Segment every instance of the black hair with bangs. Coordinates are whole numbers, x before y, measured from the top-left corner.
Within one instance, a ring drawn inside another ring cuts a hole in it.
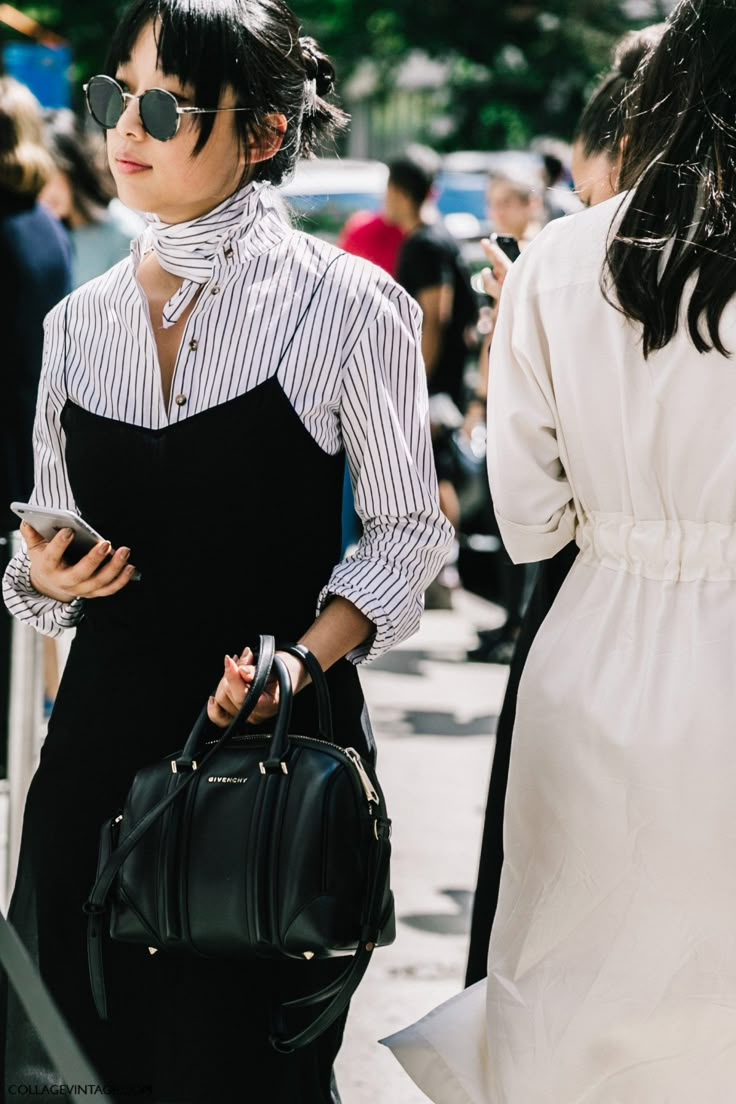
[[[194,89],[194,106],[216,108],[226,87],[233,87],[236,105],[253,109],[233,114],[243,149],[268,126],[263,116],[280,112],[287,118],[287,132],[280,150],[270,159],[256,163],[252,178],[278,185],[291,175],[298,157],[313,156],[319,146],[347,124],[348,117],[326,98],[334,91],[335,69],[312,38],[300,38],[297,19],[283,0],[135,0],[123,16],[112,39],[105,70],[111,77],[128,61],[138,37],[147,25],[154,24],[160,70]],[[211,135],[216,115],[206,114],[193,117],[199,131],[193,155],[200,153]],[[251,176],[247,158],[244,179]]]

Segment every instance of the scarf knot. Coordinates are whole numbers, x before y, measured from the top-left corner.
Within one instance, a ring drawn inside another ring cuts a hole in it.
[[[226,259],[232,256],[235,242],[244,236],[256,217],[264,186],[251,183],[234,193],[206,214],[187,222],[172,224],[163,223],[156,214],[145,214],[148,225],[145,237],[147,242],[153,249],[160,265],[166,271],[183,278],[182,285],[163,307],[163,326],[168,329],[178,321],[196,296],[200,288],[210,280],[215,270],[215,262],[220,256]]]

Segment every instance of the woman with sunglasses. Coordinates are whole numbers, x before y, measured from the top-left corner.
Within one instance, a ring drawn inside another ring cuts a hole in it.
[[[274,1007],[329,983],[344,967],[340,962],[232,962],[171,955],[109,940],[105,946],[111,1011],[109,1023],[97,1020],[87,980],[83,904],[94,879],[99,825],[121,804],[136,770],[180,746],[205,701],[213,725],[224,726],[241,706],[253,675],[252,648],[261,632],[304,642],[328,672],[337,738],[371,756],[375,752],[355,666],[416,630],[424,590],[447,556],[452,533],[440,513],[430,447],[417,307],[390,278],[371,266],[291,229],[273,187],[345,118],[330,102],[333,68],[279,0],[135,0],[112,41],[107,72],[86,82],[88,109],[107,133],[108,159],[123,202],[148,213],[148,227],[127,260],[76,291],[50,315],[36,423],[36,503],[77,509],[107,540],[76,564],[67,563],[64,531],[48,544],[26,527],[27,552],[11,563],[5,579],[6,602],[18,617],[52,635],[74,625],[76,634],[27,804],[12,918],[85,1051],[120,1102],[267,1101],[272,1104],[325,1104],[337,1100],[331,1071],[344,1028],[340,1019],[314,1044],[286,1056],[269,1045]],[[47,1085],[54,1075],[14,1000],[7,1001],[5,1084]],[[345,454],[365,531],[355,556],[340,563],[340,508]],[[307,734],[315,729],[313,691],[300,664],[285,656],[296,691],[294,725]],[[258,702],[254,719],[266,722],[276,707],[270,687]]]
[[[736,867],[733,862],[736,686],[736,372],[736,159],[736,3],[732,0],[680,0],[629,91],[619,181],[622,194],[547,227],[506,277],[490,363],[491,484],[504,540],[515,561],[548,560],[574,539],[580,551],[533,643],[519,685],[506,799],[503,867],[486,978],[389,1041],[403,1064],[435,1104],[722,1104],[733,1099],[736,1076]]]

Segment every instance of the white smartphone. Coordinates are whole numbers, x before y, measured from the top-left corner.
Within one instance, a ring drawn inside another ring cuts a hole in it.
[[[34,528],[45,540],[50,541],[62,528],[70,528],[74,534],[74,539],[65,553],[64,559],[70,563],[75,563],[99,543],[106,540],[79,515],[69,510],[44,507],[21,502],[12,502],[10,506],[11,511]],[[141,573],[137,570],[131,577],[131,581],[140,581]]]
[[[77,514],[70,510],[50,508],[19,502],[12,502],[10,508],[14,513],[29,524],[49,542],[62,528],[69,528],[75,533],[70,549],[75,557],[79,558],[105,539]]]

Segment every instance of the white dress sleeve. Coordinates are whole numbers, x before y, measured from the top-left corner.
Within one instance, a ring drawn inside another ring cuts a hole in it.
[[[421,354],[420,309],[397,285],[388,290],[381,312],[358,341],[343,370],[340,422],[357,512],[364,530],[356,552],[336,566],[318,601],[320,611],[332,595],[347,598],[377,626],[374,636],[346,657],[355,663],[373,659],[417,631],[424,605],[424,590],[438,573],[452,548],[453,528],[439,510],[438,484],[430,442],[426,375]]]
[[[60,417],[66,398],[64,387],[64,301],[46,317],[42,373],[40,380],[34,428],[34,460],[35,484],[30,500],[33,504],[74,510],[75,506],[67,475],[64,454],[65,439]],[[58,636],[65,630],[74,627],[83,617],[83,600],[77,599],[70,603],[61,602],[41,594],[34,589],[30,580],[30,561],[24,549],[10,561],[3,579],[3,597],[9,613],[48,636]]]
[[[494,508],[505,547],[514,563],[535,562],[550,558],[575,538],[576,521],[572,490],[561,462],[555,404],[546,339],[539,315],[538,302],[524,278],[526,258],[522,258],[507,276],[490,355],[488,401],[488,469]]]

